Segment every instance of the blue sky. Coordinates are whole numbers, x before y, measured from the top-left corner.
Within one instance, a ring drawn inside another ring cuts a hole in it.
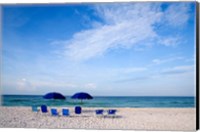
[[[163,3],[153,2],[151,3],[125,3],[99,4],[33,5],[4,5],[2,9],[2,29],[3,47],[2,80],[3,94],[44,94],[50,91],[55,91],[60,92],[66,95],[70,95],[82,91],[91,93],[92,95],[133,96],[195,96],[195,2]]]

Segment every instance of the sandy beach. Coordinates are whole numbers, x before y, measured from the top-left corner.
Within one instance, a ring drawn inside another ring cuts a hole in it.
[[[61,128],[92,129],[119,129],[150,130],[195,130],[195,108],[117,108],[117,114],[115,118],[110,118],[106,116],[104,117],[96,117],[94,110],[99,108],[82,108],[82,115],[75,115],[72,107],[69,108],[70,112],[70,117],[64,117],[61,115],[61,111],[63,107],[56,107],[60,113],[59,117],[53,117],[50,113],[46,114],[40,113],[35,113],[31,111],[31,107],[0,107],[0,127],[7,128]],[[102,109],[106,110],[109,108],[104,108]]]

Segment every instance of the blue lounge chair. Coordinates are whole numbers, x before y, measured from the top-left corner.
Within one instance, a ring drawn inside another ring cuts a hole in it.
[[[100,109],[95,111],[97,116],[103,116],[103,114],[104,110]]]
[[[116,114],[117,110],[111,109],[106,112],[108,112],[108,116],[114,117]]]
[[[58,116],[59,114],[57,111],[57,109],[51,109],[51,112],[52,116]]]
[[[81,114],[82,109],[81,108],[80,106],[76,106],[75,109],[75,113],[77,114]]]
[[[47,107],[46,105],[41,105],[41,109],[42,113],[47,113],[48,112]]]
[[[38,111],[37,106],[32,106],[32,111],[34,112],[38,112],[39,110]]]
[[[63,116],[69,116],[69,109],[63,109],[62,112]]]

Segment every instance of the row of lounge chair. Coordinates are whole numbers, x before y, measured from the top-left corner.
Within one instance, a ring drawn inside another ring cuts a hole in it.
[[[102,115],[103,117],[104,113],[108,112],[106,113],[111,116],[115,116],[115,115],[117,111],[118,110],[112,109],[106,111],[102,109],[98,109],[100,110],[95,110],[96,115]]]
[[[106,110],[100,109],[96,109],[98,110],[95,110],[96,115],[99,116],[103,116],[104,118],[105,114],[107,116],[114,117],[116,114],[117,110],[113,109]],[[59,116],[59,112],[56,110],[58,109],[52,108],[50,110],[52,116]],[[47,107],[46,105],[42,105],[40,106],[42,114],[43,113],[47,113],[49,112]],[[66,108],[62,109],[62,115],[65,116],[70,116],[70,112],[69,109],[64,109]],[[80,106],[76,106],[75,109],[75,114],[81,114],[82,112],[82,108]],[[40,110],[38,110],[37,106],[32,106],[32,111],[35,112],[39,112]]]

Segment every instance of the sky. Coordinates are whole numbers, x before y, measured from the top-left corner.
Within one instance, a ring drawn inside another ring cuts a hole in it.
[[[87,92],[94,96],[195,96],[195,60],[196,56],[195,49],[195,2],[138,2],[133,3],[109,3],[72,4],[16,5],[3,5],[2,11],[2,94],[42,95],[54,91],[63,93],[65,95],[71,95],[77,92]]]

